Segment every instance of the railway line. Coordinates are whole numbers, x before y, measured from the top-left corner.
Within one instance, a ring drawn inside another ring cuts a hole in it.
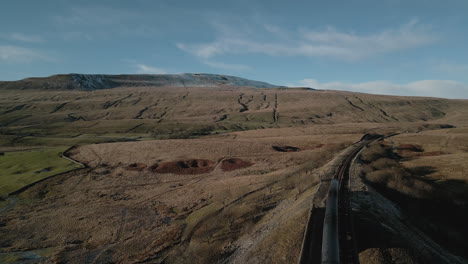
[[[320,207],[314,204],[312,208],[304,239],[299,264],[314,264],[318,263],[327,264],[355,264],[359,263],[359,259],[356,247],[355,235],[354,235],[352,214],[350,204],[349,181],[349,169],[354,159],[364,147],[376,139],[369,139],[364,136],[362,140],[354,144],[350,152],[343,157],[330,181],[325,208]]]

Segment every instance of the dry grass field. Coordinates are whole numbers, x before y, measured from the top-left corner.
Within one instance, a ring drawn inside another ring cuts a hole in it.
[[[466,193],[466,143],[468,139],[468,101],[431,98],[384,96],[332,91],[317,91],[299,88],[237,88],[224,87],[137,87],[90,91],[74,91],[2,90],[0,100],[0,152],[22,153],[35,148],[77,146],[66,154],[73,159],[83,163],[86,167],[63,173],[34,185],[19,194],[6,197],[0,205],[0,262],[107,263],[296,263],[301,249],[302,239],[311,203],[320,181],[318,176],[340,152],[369,132],[388,134],[400,131],[408,132],[391,138],[395,146],[409,144],[421,146],[424,152],[404,150],[398,163],[408,170],[432,165],[431,173],[423,176],[442,182],[451,182],[443,186],[455,191],[463,203]],[[456,243],[449,247],[458,250]],[[465,184],[454,184],[453,179]],[[34,170],[44,169],[39,165]]]
[[[43,184],[31,188],[19,195],[21,200],[7,217],[3,240],[11,251],[54,247],[54,260],[68,261],[74,258],[78,264],[86,261],[103,262],[114,259],[125,262],[166,260],[168,262],[205,263],[229,256],[236,249],[233,245],[240,239],[258,240],[258,250],[271,250],[265,244],[276,242],[278,234],[273,231],[250,233],[257,228],[282,229],[283,248],[277,248],[284,258],[297,257],[300,249],[302,233],[307,220],[308,202],[301,203],[303,194],[313,197],[311,189],[319,182],[313,171],[332,158],[340,150],[360,138],[361,134],[345,134],[317,135],[300,132],[288,137],[279,137],[277,133],[286,135],[290,129],[271,129],[271,137],[266,130],[256,137],[250,137],[251,132],[238,132],[204,138],[99,144],[83,146],[72,151],[71,157],[87,164],[90,168],[59,176]],[[215,167],[208,173],[196,174],[155,173],[151,168],[154,164],[199,159],[212,161]],[[224,172],[221,165],[224,159],[241,159],[253,165]],[[292,152],[279,152],[271,146],[296,146],[300,151]],[[284,210],[291,210],[290,206],[302,206],[301,210],[287,214]],[[133,169],[130,164],[141,164],[138,169]],[[268,258],[272,256],[260,254],[256,257]]]
[[[396,204],[405,216],[406,222],[414,225],[444,250],[465,260],[468,259],[466,244],[468,213],[468,150],[468,129],[464,126],[459,128],[454,128],[424,131],[416,133],[405,133],[390,138],[378,144],[374,144],[364,152],[361,157],[368,164],[364,165],[365,179],[388,199]],[[412,250],[391,247],[390,248],[368,249],[361,254],[361,259],[365,259],[367,263],[393,263],[390,258],[410,259],[412,263],[426,263],[428,258],[413,248]],[[394,244],[411,244],[407,238],[403,239],[401,235],[395,234],[402,231],[395,228]]]
[[[225,132],[266,128],[344,123],[389,123],[427,121],[445,118],[449,123],[454,115],[465,116],[466,102],[462,101],[427,98],[385,96],[329,91],[317,91],[299,88],[237,88],[224,87],[218,88],[184,87],[133,87],[106,90],[84,91],[1,90],[0,102],[0,140],[3,146],[68,145],[146,139],[184,138]]]

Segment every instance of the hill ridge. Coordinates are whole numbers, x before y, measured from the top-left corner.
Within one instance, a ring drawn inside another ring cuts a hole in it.
[[[285,86],[274,85],[266,82],[251,80],[234,76],[217,74],[197,73],[165,74],[121,74],[117,75],[107,74],[87,74],[72,73],[68,74],[59,74],[46,77],[33,77],[15,81],[0,81],[0,89],[13,89],[24,90],[28,89],[37,90],[84,90],[88,91],[93,90],[109,89],[119,87],[145,87],[150,86],[159,87],[163,86],[184,87],[216,87],[221,86],[244,87],[267,88],[280,88]]]

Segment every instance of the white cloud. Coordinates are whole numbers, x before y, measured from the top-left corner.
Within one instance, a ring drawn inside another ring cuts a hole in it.
[[[425,96],[458,99],[468,99],[468,85],[463,83],[450,80],[424,80],[412,82],[405,84],[397,84],[386,81],[376,81],[360,83],[354,83],[335,82],[321,83],[315,79],[305,79],[301,81],[299,86],[305,86],[318,89],[329,90],[337,90],[359,92],[365,93],[393,95],[414,96]]]
[[[206,60],[208,61],[204,61],[204,65],[205,64],[211,67],[220,69],[236,71],[245,71],[251,69],[251,67],[246,65],[238,64],[231,64],[219,62],[211,61]]]
[[[34,43],[40,43],[45,42],[44,38],[38,35],[29,35],[21,33],[15,32],[17,33],[6,34],[2,36],[3,39],[7,39],[9,40],[25,42]]]
[[[142,64],[139,64],[135,65],[135,66],[137,70],[137,73],[142,74],[166,74],[167,72],[163,69],[150,66]]]
[[[317,30],[301,29],[296,32],[287,32],[278,27],[267,24],[253,34],[248,31],[244,34],[237,32],[232,28],[216,26],[218,30],[216,40],[206,43],[194,44],[178,43],[177,47],[196,56],[203,58],[210,58],[218,55],[227,54],[254,53],[278,56],[301,56],[314,57],[318,56],[329,57],[346,60],[360,60],[375,55],[388,53],[417,47],[435,42],[437,39],[427,26],[420,25],[417,20],[413,20],[395,29],[387,29],[367,35],[348,32],[342,32],[330,26],[323,30]],[[261,40],[256,36],[268,36]],[[288,34],[288,38],[283,37]]]
[[[188,45],[180,43],[177,43],[176,46],[180,49],[193,54],[199,57],[203,57],[205,58],[212,57],[216,55],[223,54],[225,49],[225,48],[222,43],[212,43],[208,44],[192,45]]]
[[[22,63],[27,62],[31,62],[37,60],[49,60],[50,58],[42,53],[42,52],[32,49],[20,47],[18,46],[0,45],[0,61],[5,62],[18,62]]]

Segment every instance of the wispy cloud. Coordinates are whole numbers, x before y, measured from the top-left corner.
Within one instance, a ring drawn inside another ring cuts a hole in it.
[[[386,29],[370,34],[358,34],[351,32],[344,32],[330,26],[322,30],[300,29],[291,33],[274,25],[266,24],[254,33],[248,32],[238,32],[233,28],[225,25],[221,27],[217,23],[217,37],[213,42],[193,44],[181,43],[176,44],[178,48],[201,58],[209,58],[225,54],[255,53],[276,56],[284,56],[331,57],[346,60],[357,60],[380,54],[384,54],[430,44],[436,41],[437,37],[431,32],[429,27],[421,24],[415,19],[394,29]],[[284,37],[287,33],[288,37]]]
[[[136,72],[136,73],[143,74],[166,74],[167,72],[166,70],[159,68],[146,65],[142,64],[137,64],[136,66],[135,64]]]
[[[52,19],[58,28],[64,30],[63,35],[65,40],[81,39],[88,40],[93,40],[101,38],[106,38],[117,35],[126,36],[132,35],[135,36],[148,36],[156,33],[158,31],[148,21],[152,17],[137,11],[100,6],[88,6],[86,7],[72,7],[66,14],[53,16]]]
[[[72,7],[67,14],[54,16],[54,20],[61,25],[87,25],[92,26],[113,25],[123,23],[129,20],[135,19],[139,18],[138,14],[130,11],[108,7]]]
[[[5,62],[26,63],[31,62],[37,60],[50,60],[50,57],[39,51],[34,49],[27,48],[16,46],[0,45],[0,61]]]
[[[14,41],[18,41],[32,43],[40,43],[45,42],[45,39],[42,37],[38,35],[31,34],[27,34],[15,32],[16,33],[5,34],[1,36],[1,38]]]
[[[237,64],[232,64],[219,62],[207,60],[206,59],[203,63],[213,68],[221,69],[225,70],[238,71],[246,71],[251,69],[251,67],[247,65]]]
[[[458,74],[466,76],[468,75],[468,64],[464,64],[448,63],[441,63],[436,65],[435,69],[438,71],[451,74]]]
[[[468,85],[463,83],[450,80],[424,80],[412,82],[405,84],[397,84],[386,81],[377,81],[358,83],[330,82],[322,83],[315,79],[303,79],[298,86],[305,86],[318,89],[329,90],[338,90],[378,94],[418,96],[424,96],[448,98],[459,99],[468,99]]]

